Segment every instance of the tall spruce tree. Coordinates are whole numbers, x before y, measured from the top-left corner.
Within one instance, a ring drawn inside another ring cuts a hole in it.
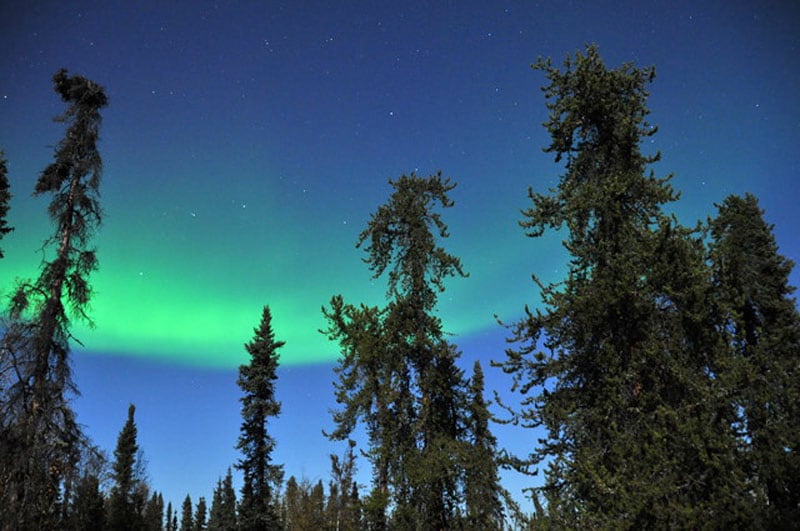
[[[0,241],[8,233],[14,229],[6,223],[6,218],[9,208],[9,202],[11,198],[10,189],[7,173],[6,159],[2,150],[0,150]],[[0,248],[0,258],[4,257],[2,248]]]
[[[646,168],[660,157],[641,153],[640,142],[657,132],[647,121],[646,86],[654,78],[654,68],[639,69],[628,63],[613,71],[606,68],[595,45],[566,59],[563,71],[540,59],[533,67],[543,71],[550,82],[544,89],[550,116],[545,125],[552,139],[545,151],[566,162],[566,173],[548,194],[528,192],[533,203],[521,224],[532,238],[540,236],[549,228],[566,228],[565,247],[570,256],[568,275],[559,284],[541,285],[543,309],[530,313],[513,327],[513,338],[520,346],[508,350],[502,368],[513,376],[513,389],[522,394],[517,419],[531,427],[544,427],[545,435],[527,458],[510,460],[523,471],[546,463],[545,493],[551,525],[580,528],[611,527],[641,528],[658,527],[684,528],[708,525],[748,525],[742,514],[748,497],[740,467],[736,467],[732,409],[721,397],[721,382],[713,376],[719,369],[721,351],[708,309],[709,284],[700,241],[662,212],[662,205],[677,199],[667,178],[659,178]]]
[[[710,253],[716,297],[720,309],[721,329],[725,334],[731,357],[728,375],[733,400],[741,414],[742,444],[750,475],[750,486],[758,507],[757,518],[766,528],[788,529],[800,522],[800,319],[789,278],[794,263],[779,254],[772,226],[765,221],[755,196],[748,194],[743,197],[729,196],[718,207],[718,217],[709,221]]]
[[[458,501],[459,464],[453,456],[458,454],[463,416],[463,375],[454,362],[459,352],[445,341],[439,318],[434,315],[438,292],[443,291],[445,278],[452,276],[465,276],[459,259],[437,245],[437,239],[448,237],[447,227],[435,209],[437,203],[445,208],[454,205],[448,194],[456,186],[439,173],[426,178],[404,175],[390,183],[394,190],[388,202],[377,209],[359,238],[357,246],[365,245],[366,260],[376,279],[388,271],[388,305],[383,309],[345,304],[341,296],[333,297],[330,308],[322,308],[329,325],[325,333],[341,345],[342,358],[336,370],[338,377],[336,400],[343,407],[334,414],[335,429],[330,438],[341,440],[349,437],[358,422],[363,422],[367,428],[370,446],[368,456],[373,466],[373,490],[365,502],[365,525],[378,529],[386,527],[386,509],[389,502],[393,506],[392,525],[401,528],[448,528],[452,523]]]
[[[114,452],[113,475],[114,484],[111,490],[108,502],[108,524],[111,529],[121,531],[141,529],[144,524],[143,517],[137,506],[137,494],[139,493],[140,485],[136,464],[137,456],[139,449],[137,441],[137,429],[134,417],[135,413],[135,407],[132,403],[129,407],[127,420],[119,435],[116,448]]]
[[[272,452],[276,444],[268,431],[268,421],[280,414],[280,404],[275,397],[275,386],[279,356],[278,350],[286,343],[275,340],[269,307],[265,306],[259,326],[255,330],[254,338],[245,347],[251,358],[249,364],[240,366],[238,384],[245,394],[241,399],[243,420],[237,448],[244,455],[235,466],[244,473],[239,512],[239,525],[242,530],[271,530],[280,528],[280,521],[276,504],[276,497],[282,481],[282,467],[272,463]]]
[[[81,76],[70,76],[62,68],[53,77],[55,90],[67,105],[66,114],[56,119],[67,124],[66,134],[57,146],[53,163],[46,167],[37,180],[34,195],[53,194],[48,212],[55,226],[55,234],[45,242],[45,248],[54,248],[55,257],[44,261],[40,275],[35,282],[23,282],[17,288],[11,302],[2,348],[2,372],[13,375],[12,381],[2,389],[0,426],[0,522],[14,529],[42,529],[59,527],[59,520],[64,511],[59,507],[65,479],[75,472],[84,438],[68,399],[77,392],[72,379],[69,360],[70,324],[66,308],[76,317],[90,321],[86,312],[91,293],[88,276],[97,266],[97,259],[89,241],[101,218],[98,194],[102,165],[97,146],[101,109],[108,103],[103,87]]]

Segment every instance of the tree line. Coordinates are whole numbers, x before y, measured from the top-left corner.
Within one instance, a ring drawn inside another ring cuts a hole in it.
[[[460,353],[436,315],[437,299],[451,277],[469,277],[460,260],[443,247],[449,230],[441,214],[454,205],[449,194],[457,184],[439,172],[424,178],[412,173],[390,181],[389,200],[377,208],[356,242],[374,279],[386,279],[385,306],[370,306],[335,295],[322,310],[327,326],[322,332],[339,346],[331,440],[347,442],[344,456],[332,455],[329,487],[290,476],[271,457],[276,444],[268,425],[281,411],[275,392],[280,351],[267,305],[246,349],[250,360],[239,368],[242,421],[237,445],[242,484],[237,497],[230,469],[216,484],[211,502],[186,498],[179,509],[149,487],[136,437],[135,407],[131,405],[111,461],[89,441],[76,422],[69,400],[77,392],[69,368],[70,318],[89,320],[90,274],[98,265],[90,240],[102,217],[98,196],[102,164],[97,145],[101,109],[108,103],[103,87],[60,69],[52,80],[67,108],[60,120],[68,127],[52,162],[39,176],[34,193],[52,196],[48,211],[56,230],[44,244],[56,257],[43,263],[36,281],[18,281],[5,312],[0,367],[0,521],[3,529],[223,530],[322,529],[691,528],[712,526],[759,529],[792,528],[800,519],[800,319],[789,278],[794,264],[782,255],[755,195],[729,196],[716,206],[716,216],[688,228],[664,208],[679,199],[669,176],[658,177],[650,167],[661,155],[641,152],[642,141],[656,134],[646,102],[656,70],[628,64],[607,69],[595,45],[568,56],[560,67],[543,58],[532,66],[544,73],[550,143],[544,148],[565,168],[556,187],[543,191],[529,190],[531,206],[522,212],[521,228],[532,238],[561,229],[570,261],[565,277],[547,285],[533,275],[542,300],[508,328],[510,347],[491,364],[508,375],[516,404],[494,399],[500,414],[492,416],[480,362],[467,374],[459,363]],[[529,491],[536,511],[524,515],[499,481],[500,468],[544,475],[544,482]],[[491,422],[513,423],[531,431],[528,455],[514,455],[502,448],[492,433]],[[0,238],[12,230],[5,222],[10,200],[5,160],[0,152]],[[371,485],[358,485],[354,479],[359,455],[372,469]],[[362,425],[368,440],[358,449],[353,432]]]

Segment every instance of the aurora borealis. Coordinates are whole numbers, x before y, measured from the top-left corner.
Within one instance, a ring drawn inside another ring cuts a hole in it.
[[[425,176],[440,169],[459,184],[452,194],[456,204],[442,213],[452,235],[443,245],[460,258],[471,277],[451,280],[440,298],[440,315],[467,360],[499,358],[506,334],[493,315],[510,322],[537,301],[531,273],[554,280],[564,268],[559,238],[527,239],[517,225],[529,185],[542,189],[555,183],[563,168],[540,150],[547,143],[542,75],[528,67],[540,55],[558,62],[588,42],[597,42],[609,67],[628,61],[656,67],[648,118],[660,128],[647,150],[663,152],[655,171],[675,174],[673,184],[683,195],[674,212],[688,226],[706,217],[727,194],[751,191],[759,197],[785,256],[800,260],[797,147],[800,143],[800,8],[790,3],[757,6],[750,2],[509,2],[303,3],[260,2],[49,2],[0,4],[0,146],[7,158],[13,197],[8,222],[17,229],[0,242],[6,256],[0,263],[0,290],[5,297],[15,278],[36,276],[42,243],[51,232],[44,198],[30,198],[37,174],[47,165],[64,128],[51,120],[63,110],[49,80],[60,66],[105,85],[111,102],[103,114],[100,149],[105,167],[100,196],[106,217],[95,239],[101,269],[92,276],[94,329],[79,325],[74,331],[85,347],[75,349],[76,378],[83,393],[77,408],[91,435],[109,449],[123,421],[126,402],[135,400],[153,481],[177,503],[188,489],[206,496],[232,459],[238,409],[231,381],[264,304],[271,305],[277,338],[287,341],[281,362],[285,368],[278,386],[285,408],[276,440],[288,473],[326,477],[328,450],[315,452],[332,398],[330,365],[338,352],[317,330],[325,325],[319,308],[339,292],[350,302],[382,304],[386,279],[373,280],[354,245],[369,216],[389,195],[388,179],[413,171]],[[197,430],[177,412],[199,402],[217,439],[200,433],[185,466],[175,466],[175,432]],[[504,429],[501,444],[522,446],[530,435]],[[487,370],[487,388],[502,390],[509,384],[502,375]],[[186,471],[208,462],[203,476]],[[299,409],[297,399],[315,408]]]

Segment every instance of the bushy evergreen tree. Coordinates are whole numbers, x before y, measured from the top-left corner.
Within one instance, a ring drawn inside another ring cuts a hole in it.
[[[21,282],[13,296],[2,347],[1,370],[17,378],[2,389],[0,419],[0,522],[14,529],[39,529],[60,527],[59,520],[64,511],[59,506],[64,480],[76,470],[84,438],[69,404],[69,396],[77,391],[72,380],[69,359],[69,320],[65,306],[69,307],[73,315],[88,320],[86,311],[91,293],[88,276],[97,266],[96,252],[88,247],[89,240],[100,220],[98,194],[102,165],[97,145],[101,109],[108,103],[103,87],[81,76],[69,76],[63,68],[53,76],[54,88],[68,106],[65,114],[57,120],[67,123],[66,134],[56,148],[55,161],[42,172],[37,181],[34,195],[53,194],[48,212],[55,225],[55,234],[44,244],[55,248],[55,258],[43,261],[41,273],[36,282]]]
[[[137,439],[137,429],[134,418],[135,412],[135,406],[131,404],[128,410],[128,418],[119,435],[114,455],[115,459],[113,465],[113,478],[114,484],[111,490],[108,503],[108,524],[110,528],[120,531],[141,529],[144,524],[142,515],[138,510],[137,495],[141,486],[137,472],[136,461],[139,450]]]
[[[766,222],[755,196],[748,194],[743,197],[729,195],[718,208],[718,217],[709,221],[710,251],[716,299],[720,312],[721,324],[731,356],[728,374],[731,396],[741,414],[740,425],[742,442],[750,476],[749,488],[754,493],[758,519],[765,528],[788,529],[800,523],[800,319],[789,278],[794,263],[779,254],[772,227]]]
[[[279,356],[278,350],[286,343],[275,340],[269,307],[264,307],[259,327],[254,330],[255,336],[245,347],[251,358],[249,364],[240,366],[238,384],[245,395],[241,398],[243,423],[237,447],[243,456],[235,466],[243,472],[243,482],[239,512],[239,525],[242,530],[272,530],[281,527],[276,504],[276,498],[282,479],[282,467],[272,463],[271,455],[276,441],[268,434],[268,421],[280,413],[280,404],[275,397],[275,386]]]
[[[451,526],[457,505],[460,473],[457,457],[461,442],[463,413],[463,376],[455,361],[459,354],[444,338],[440,320],[434,314],[438,292],[444,291],[444,280],[451,276],[465,276],[459,259],[437,245],[437,238],[448,237],[447,228],[435,206],[449,207],[453,204],[448,195],[455,185],[439,173],[424,179],[413,174],[389,182],[394,190],[388,202],[377,209],[359,238],[358,246],[366,245],[367,261],[375,279],[388,272],[388,306],[383,309],[345,304],[340,296],[333,297],[330,308],[322,310],[330,325],[325,333],[341,345],[342,358],[336,370],[339,377],[336,399],[342,408],[334,414],[335,429],[329,436],[341,440],[348,438],[358,422],[365,422],[370,440],[369,458],[373,465],[373,490],[364,502],[366,525],[379,529],[386,526],[385,510],[389,502],[393,506],[392,525],[402,528],[424,528],[439,529]]]
[[[7,173],[6,159],[2,150],[0,150],[0,240],[8,233],[14,229],[6,223],[6,217],[10,208],[9,204],[11,197],[9,183]],[[2,249],[0,247],[0,258],[4,257]]]
[[[566,228],[565,246],[570,255],[569,271],[562,283],[541,286],[544,309],[528,313],[512,330],[521,347],[508,350],[503,369],[514,376],[514,389],[522,394],[522,408],[516,419],[529,426],[545,428],[546,434],[527,459],[510,461],[520,469],[547,464],[544,492],[552,525],[568,527],[682,528],[715,525],[747,526],[747,492],[742,472],[736,462],[732,407],[722,399],[724,382],[712,376],[720,370],[722,353],[709,308],[709,284],[700,241],[663,212],[661,206],[677,198],[666,178],[659,178],[646,168],[660,157],[641,154],[640,142],[657,131],[647,123],[646,86],[654,78],[654,69],[639,69],[627,64],[613,71],[606,68],[595,46],[589,46],[585,53],[566,58],[563,71],[542,59],[534,67],[545,72],[550,83],[544,89],[551,118],[545,123],[552,139],[545,151],[555,154],[556,161],[566,159],[566,172],[549,194],[530,192],[533,207],[525,211],[522,226],[535,238],[550,228]]]

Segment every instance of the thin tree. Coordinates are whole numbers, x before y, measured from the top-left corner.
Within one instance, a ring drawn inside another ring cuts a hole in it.
[[[328,507],[328,526],[337,531],[360,530],[360,511],[357,486],[355,479],[356,468],[355,441],[349,440],[346,452],[342,458],[334,454],[330,454],[331,464],[331,480],[329,484]]]
[[[469,444],[465,453],[465,483],[466,529],[503,529],[503,513],[502,501],[504,492],[501,486],[498,471],[498,458],[497,441],[489,427],[491,416],[484,395],[484,376],[480,362],[476,361],[473,368],[473,375],[470,383],[467,425]]]
[[[268,431],[268,421],[280,414],[280,404],[275,397],[275,387],[279,356],[278,350],[286,343],[275,340],[269,307],[265,306],[259,326],[255,330],[254,338],[245,347],[251,358],[249,364],[240,366],[238,384],[245,395],[241,398],[243,420],[237,448],[244,455],[235,466],[244,473],[239,512],[239,526],[245,530],[272,530],[281,527],[276,504],[276,496],[282,480],[282,467],[272,463],[272,452],[276,444]]]
[[[466,276],[459,260],[437,244],[437,239],[448,237],[447,227],[435,209],[437,204],[446,208],[454,205],[448,194],[456,186],[439,173],[426,178],[404,175],[390,183],[394,190],[388,202],[377,209],[359,238],[357,246],[364,246],[374,279],[388,272],[388,306],[383,309],[345,304],[341,296],[332,297],[330,309],[322,308],[330,327],[323,332],[341,345],[342,358],[336,370],[338,377],[336,400],[343,408],[333,414],[336,428],[329,436],[334,440],[347,440],[358,422],[366,424],[370,442],[368,457],[373,465],[373,490],[365,501],[365,520],[368,527],[381,529],[387,526],[386,507],[393,505],[392,525],[402,528],[422,527],[436,529],[449,527],[456,508],[459,471],[455,456],[460,436],[460,421],[463,410],[463,376],[455,363],[458,353],[444,338],[440,320],[434,314],[438,293],[444,290],[444,280],[451,276]]]
[[[108,103],[103,87],[81,76],[69,76],[62,68],[53,77],[55,90],[67,105],[66,114],[56,119],[67,124],[66,134],[57,146],[53,163],[46,167],[37,180],[34,195],[53,194],[48,211],[55,226],[55,234],[45,242],[45,249],[54,247],[55,257],[43,261],[41,273],[36,282],[22,282],[12,298],[2,349],[2,372],[12,375],[10,384],[2,389],[3,397],[0,415],[0,521],[15,529],[56,528],[62,511],[58,507],[64,479],[74,472],[80,457],[79,447],[84,439],[69,403],[69,397],[77,393],[71,374],[69,359],[70,323],[66,308],[76,317],[91,322],[86,312],[91,294],[88,276],[98,266],[95,251],[89,247],[89,241],[101,219],[98,195],[102,166],[97,146],[101,109]]]
[[[546,194],[529,192],[533,204],[521,224],[532,238],[540,236],[548,229],[565,227],[565,247],[570,255],[568,275],[560,284],[540,285],[544,306],[513,326],[513,339],[521,346],[508,350],[502,368],[513,376],[513,389],[521,393],[522,407],[514,419],[530,427],[542,427],[546,432],[526,459],[511,458],[510,463],[525,471],[547,464],[544,492],[552,525],[577,528],[616,527],[655,528],[690,528],[712,524],[749,527],[739,516],[748,496],[741,469],[736,466],[732,408],[722,398],[722,381],[714,378],[722,355],[708,309],[709,282],[701,243],[662,211],[663,205],[678,199],[667,178],[659,178],[646,168],[660,157],[642,154],[639,144],[657,131],[647,122],[646,85],[654,79],[654,68],[639,69],[630,64],[607,70],[595,45],[566,59],[563,70],[542,59],[533,66],[544,72],[550,83],[543,89],[551,116],[545,125],[552,139],[545,151],[566,162],[566,170],[558,185]]]
[[[7,234],[14,229],[6,223],[6,217],[10,208],[9,204],[11,197],[9,183],[7,173],[6,159],[2,150],[0,150],[0,240]],[[0,258],[4,257],[2,248],[0,248]]]
[[[710,252],[717,303],[720,309],[721,324],[731,356],[728,374],[730,395],[741,414],[740,426],[745,459],[748,463],[754,505],[758,506],[757,519],[767,528],[788,529],[800,522],[800,364],[800,316],[789,279],[794,263],[779,253],[772,226],[766,222],[755,195],[747,194],[743,197],[729,196],[718,207],[718,217],[709,220]]]
[[[173,515],[173,510],[171,500],[167,505],[166,514],[165,531],[177,531],[177,526],[173,527],[172,523]]]

